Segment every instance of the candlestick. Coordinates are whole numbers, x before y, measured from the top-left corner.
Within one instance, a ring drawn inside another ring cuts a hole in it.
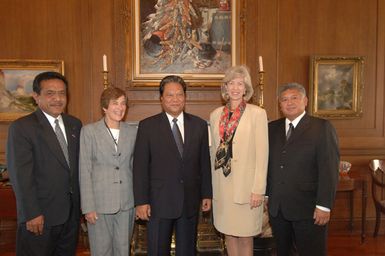
[[[259,71],[261,72],[265,71],[263,69],[263,63],[262,56],[259,56]]]
[[[108,72],[107,63],[107,57],[105,53],[103,56],[103,70],[104,72]]]
[[[103,74],[103,81],[104,89],[107,89],[109,86],[108,75],[108,71],[104,71],[102,72]]]
[[[266,72],[262,71],[259,71],[259,80],[258,85],[259,89],[259,93],[258,106],[261,106],[259,107],[264,108],[264,73]]]

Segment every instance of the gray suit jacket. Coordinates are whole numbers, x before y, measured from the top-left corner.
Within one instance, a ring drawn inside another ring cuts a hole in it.
[[[115,144],[105,124],[103,118],[97,122],[84,126],[81,131],[80,140],[80,158],[79,162],[81,202],[82,212],[86,213],[94,211],[98,213],[107,214],[115,213],[121,210],[127,210],[134,207],[132,176],[133,153],[134,149],[137,128],[124,122],[120,122],[120,131],[117,150],[115,150]]]

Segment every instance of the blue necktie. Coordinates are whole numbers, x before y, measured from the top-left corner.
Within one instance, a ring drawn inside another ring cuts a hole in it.
[[[183,155],[183,141],[182,136],[177,123],[178,120],[175,118],[171,121],[173,121],[172,131],[177,147],[179,152],[182,157]]]

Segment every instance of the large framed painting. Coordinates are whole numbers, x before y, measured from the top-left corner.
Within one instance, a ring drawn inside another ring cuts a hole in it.
[[[241,23],[241,11],[244,0],[194,0],[190,1],[182,0],[132,0],[133,19],[132,42],[131,54],[132,68],[132,82],[134,86],[152,86],[166,75],[173,74],[182,76],[190,85],[203,86],[219,85],[226,69],[241,62],[243,53],[243,35]]]
[[[0,60],[0,121],[11,121],[28,114],[35,110],[37,106],[32,96],[33,89],[32,88],[33,80],[37,74],[47,71],[55,71],[64,75],[64,62],[60,60]]]
[[[362,91],[364,86],[363,75],[364,57],[358,56],[312,56],[310,66],[310,111],[313,115],[331,119],[352,119],[361,117],[362,113]]]

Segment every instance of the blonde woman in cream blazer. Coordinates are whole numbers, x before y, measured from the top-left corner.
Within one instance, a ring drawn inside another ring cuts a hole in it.
[[[222,96],[227,102],[225,106],[215,109],[210,116],[211,142],[212,170],[213,196],[213,207],[214,225],[219,232],[224,233],[228,255],[253,255],[253,236],[258,235],[262,230],[263,205],[266,183],[268,156],[268,132],[266,112],[262,108],[246,103],[251,97],[253,93],[250,76],[248,70],[245,66],[237,66],[231,68],[226,72],[222,87]]]

